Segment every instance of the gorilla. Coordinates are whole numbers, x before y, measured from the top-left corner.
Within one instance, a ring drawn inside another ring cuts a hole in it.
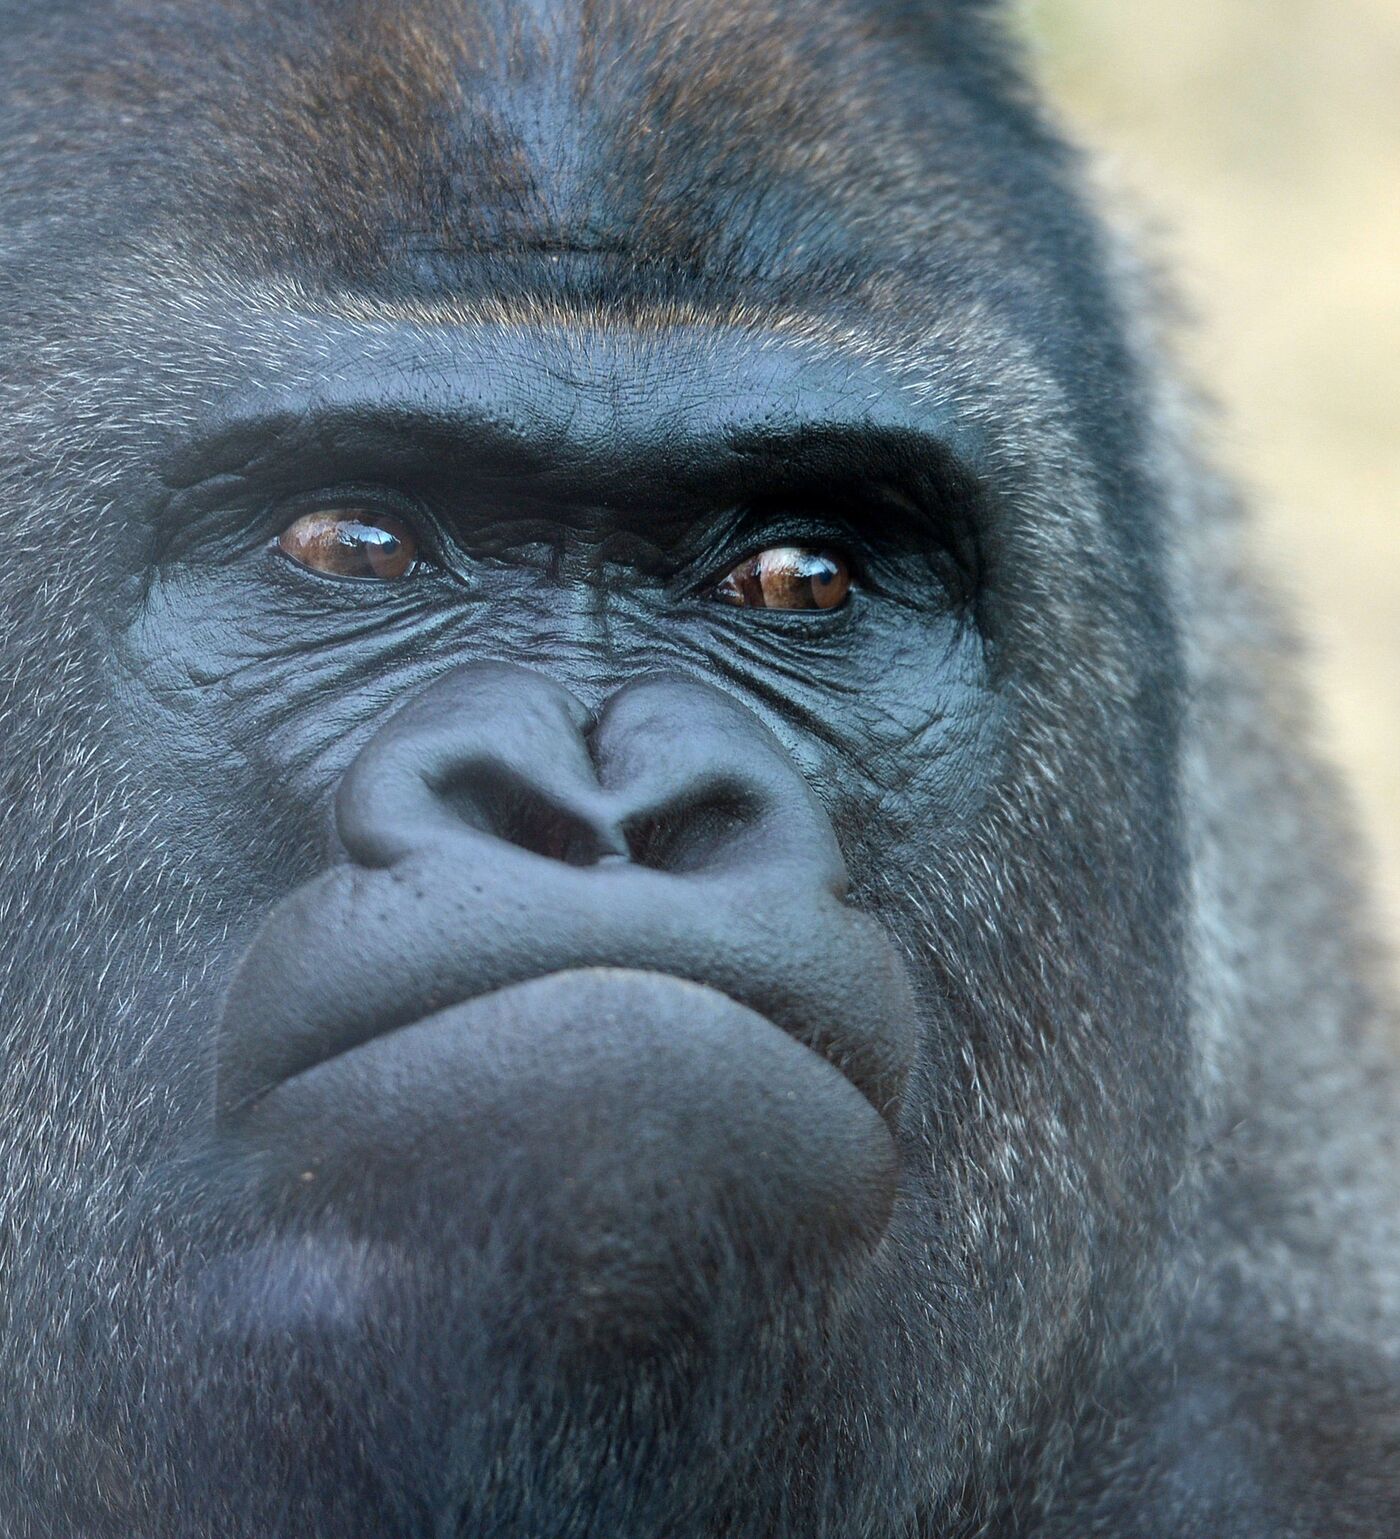
[[[1037,99],[999,6],[961,0],[0,0],[0,321],[4,776],[0,1527],[6,1539],[1327,1539],[1400,1533],[1400,1199],[1396,1052],[1339,792],[1311,760],[1288,634],[1251,573],[1235,499],[1199,449],[1198,408],[1175,380],[1154,276],[1095,212],[1087,175]]]

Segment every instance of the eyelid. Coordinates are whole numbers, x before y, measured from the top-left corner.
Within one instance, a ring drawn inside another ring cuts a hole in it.
[[[795,546],[816,552],[828,551],[846,561],[853,583],[866,586],[869,546],[849,524],[834,518],[799,514],[762,514],[750,509],[736,510],[718,534],[707,541],[705,550],[696,552],[670,584],[677,597],[703,595],[712,589],[738,565],[774,547]]]
[[[334,485],[277,499],[267,505],[267,517],[281,529],[308,513],[343,509],[347,511],[363,510],[389,514],[411,525],[417,530],[433,522],[421,502],[401,492],[372,484],[350,483],[345,485]]]

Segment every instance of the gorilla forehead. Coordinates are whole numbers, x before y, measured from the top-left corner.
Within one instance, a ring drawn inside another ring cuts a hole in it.
[[[171,169],[170,113],[202,119],[211,134],[184,136],[175,153],[209,168],[179,192],[244,207],[303,239],[298,256],[363,261],[367,246],[414,241],[456,253],[510,241],[575,249],[615,249],[627,218],[633,239],[675,254],[683,223],[697,224],[702,191],[722,174],[732,197],[740,156],[750,174],[820,165],[826,173],[824,203],[851,191],[848,181],[830,182],[870,106],[850,89],[835,92],[827,59],[794,57],[841,20],[838,13],[819,31],[778,29],[773,14],[752,6],[550,4],[518,5],[431,0],[409,3],[253,4],[236,2],[194,10],[183,5],[122,6],[120,27],[107,31],[87,7],[81,29],[56,12],[29,25],[60,32],[60,72],[41,94],[67,97],[80,116],[63,134],[137,133],[163,170]],[[149,176],[143,192],[159,191],[159,172],[143,152]],[[677,207],[677,177],[690,194],[688,210]],[[882,157],[861,153],[867,171]]]
[[[327,272],[363,284],[494,290],[480,258],[494,252],[580,253],[738,285],[751,297],[755,279],[832,294],[865,284],[875,250],[880,271],[934,272],[944,254],[977,239],[1008,295],[1027,265],[994,260],[1029,236],[1083,246],[1087,236],[1026,156],[1055,157],[1027,111],[1006,92],[989,92],[968,43],[973,10],[949,36],[929,30],[934,56],[916,59],[896,26],[865,14],[862,3],[724,4],[691,0],[540,0],[530,5],[468,0],[334,0],[314,5],[235,0],[205,7],[155,3],[96,7],[27,8],[9,29],[11,148],[36,192],[43,160],[82,148],[98,198],[75,196],[69,208],[90,216],[105,199],[105,174],[120,171],[123,221],[182,225],[206,251],[212,239],[236,244],[237,265]]]

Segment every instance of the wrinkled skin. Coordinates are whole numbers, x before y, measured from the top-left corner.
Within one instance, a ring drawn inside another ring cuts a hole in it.
[[[995,17],[973,0],[752,0],[232,0],[195,8],[153,0],[0,4],[0,382],[5,398],[4,874],[0,1526],[11,1539],[931,1539],[1392,1534],[1398,1506],[1393,1072],[1365,971],[1327,783],[1305,767],[1272,627],[1233,555],[1229,500],[1187,457],[1131,276],[1083,206],[1071,158],[1030,105]],[[796,608],[755,608],[755,556],[799,563]],[[326,571],[295,541],[332,518],[334,558],[370,567]]]

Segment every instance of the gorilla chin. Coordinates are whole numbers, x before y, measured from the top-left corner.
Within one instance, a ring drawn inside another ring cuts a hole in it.
[[[227,1155],[256,1184],[263,1211],[316,1230],[331,1213],[341,1234],[346,1216],[365,1240],[407,1249],[450,1239],[449,1265],[460,1264],[463,1247],[483,1255],[493,1243],[503,1192],[534,1254],[517,1258],[593,1338],[610,1331],[627,1341],[651,1321],[672,1323],[685,1289],[706,1293],[733,1263],[784,1288],[842,1271],[877,1245],[888,1222],[898,1165],[890,1126],[853,1082],[814,1051],[716,990],[658,974],[601,968],[566,971],[498,990],[382,1035],[298,1073],[224,1122]],[[306,1306],[319,1319],[325,1299],[311,1287]],[[419,1215],[436,1204],[442,1217],[425,1225]],[[708,1315],[714,1300],[692,1299]]]
[[[230,1490],[238,1479],[276,1495],[264,1523],[315,1512],[316,1533],[571,1536],[760,1536],[793,1495],[775,1472],[771,1491],[751,1473],[765,1451],[799,1443],[815,1392],[814,1367],[792,1343],[843,1337],[879,1260],[895,1201],[898,1161],[895,1128],[851,1078],[795,1036],[713,988],[649,971],[569,968],[490,992],[374,1037],[298,1072],[220,1119],[215,1165],[236,1192],[221,1208],[229,1218],[206,1263],[176,1279],[171,1358],[194,1366],[159,1456],[202,1490]],[[747,1451],[742,1495],[712,1468],[715,1447]],[[262,1408],[282,1407],[275,1431]]]

